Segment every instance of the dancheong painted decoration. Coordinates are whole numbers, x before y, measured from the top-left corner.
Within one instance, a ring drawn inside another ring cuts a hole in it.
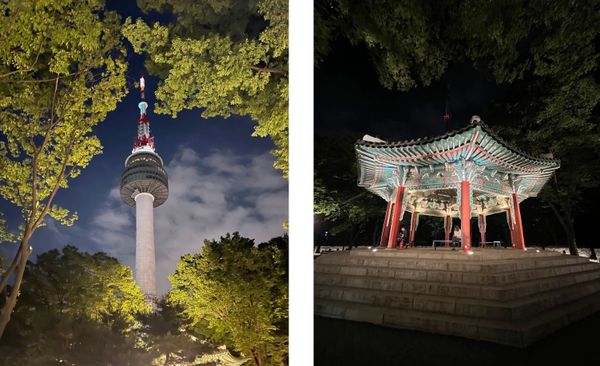
[[[525,249],[519,205],[526,198],[535,197],[560,165],[558,159],[534,157],[504,142],[483,123],[478,116],[473,116],[469,125],[462,129],[450,132],[438,137],[398,142],[387,142],[367,135],[355,144],[359,169],[358,185],[385,199],[388,203],[380,245],[391,248],[396,247],[400,220],[406,210],[412,214],[409,244],[413,242],[419,215],[439,216],[445,219],[446,240],[448,240],[452,217],[477,217],[480,230],[485,243],[485,217],[491,214],[506,213],[514,248]],[[471,246],[470,220],[461,220],[462,242],[464,250],[468,252]]]

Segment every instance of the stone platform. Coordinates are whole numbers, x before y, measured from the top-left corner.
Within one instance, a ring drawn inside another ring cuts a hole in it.
[[[546,251],[522,251],[511,249],[475,249],[472,255],[446,249],[412,248],[407,250],[385,249],[371,250],[361,249],[323,254],[315,262],[315,314],[321,316],[373,323],[378,325],[458,336],[520,347],[524,347],[565,326],[600,310],[600,265],[583,258]]]

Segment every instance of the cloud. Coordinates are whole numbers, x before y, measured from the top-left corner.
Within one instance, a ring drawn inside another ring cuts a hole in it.
[[[166,203],[154,210],[157,282],[159,292],[164,293],[170,286],[167,276],[175,270],[175,266],[181,255],[200,251],[204,239],[217,239],[229,232],[239,231],[241,235],[252,238],[258,243],[283,234],[282,223],[287,219],[288,202],[287,183],[273,167],[273,157],[267,153],[249,157],[226,150],[215,150],[206,156],[200,156],[190,147],[181,147],[176,155],[165,167],[169,175],[169,197]],[[118,187],[114,187],[109,194],[103,207],[98,210],[91,224],[91,237],[99,249],[117,257],[125,264],[133,266],[135,262],[135,209],[125,206],[120,200]]]
[[[68,236],[64,233],[62,231],[59,227],[60,223],[53,219],[49,217],[45,220],[47,230],[49,230],[58,240],[62,242],[66,242],[68,238]]]

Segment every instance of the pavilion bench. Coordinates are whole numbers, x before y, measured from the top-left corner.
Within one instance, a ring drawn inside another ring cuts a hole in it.
[[[479,242],[481,243],[479,244],[481,248],[484,248],[488,246],[495,247],[503,247],[502,241],[487,241],[483,242]]]
[[[432,247],[435,250],[438,245],[437,245],[438,243],[442,245],[439,246],[445,246],[447,243],[450,247],[452,245],[453,241],[451,240],[433,240]]]

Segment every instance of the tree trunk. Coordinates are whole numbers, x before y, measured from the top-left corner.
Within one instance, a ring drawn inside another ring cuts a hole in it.
[[[19,249],[16,255],[20,257],[17,264],[15,282],[10,294],[6,299],[6,302],[0,310],[0,339],[1,339],[7,325],[11,318],[12,312],[16,304],[18,295],[19,295],[24,272],[27,264],[28,259],[31,253],[28,244],[31,233],[30,232],[26,232],[20,244]]]
[[[595,260],[598,259],[598,258],[593,245],[591,246],[590,247],[590,251],[591,253],[589,259]]]
[[[559,211],[553,203],[548,203],[554,213],[559,222],[564,229],[569,247],[569,251],[570,255],[578,256],[578,250],[576,242],[576,237],[574,227],[573,219],[570,208],[567,203],[562,204],[561,207],[564,214],[561,215]]]
[[[576,256],[578,255],[578,248],[576,242],[576,236],[574,226],[574,218],[572,217],[572,213],[570,207],[563,206],[563,212],[565,212],[565,222],[567,238],[569,249],[570,254]]]
[[[257,366],[262,366],[263,362],[257,350],[253,349],[251,351],[253,358],[254,364]]]
[[[266,362],[264,353],[262,351],[262,347],[259,347],[257,354],[258,354],[259,366],[261,366],[265,365]]]
[[[571,255],[577,256],[578,254],[578,248],[576,242],[576,237],[574,231],[574,229],[571,224],[571,226],[568,233],[567,234],[567,239],[569,246],[569,251]]]
[[[18,250],[9,267],[8,268],[2,275],[0,283],[0,292],[4,292],[6,289],[10,278],[15,269],[16,269],[19,262],[20,254],[20,250]]]

